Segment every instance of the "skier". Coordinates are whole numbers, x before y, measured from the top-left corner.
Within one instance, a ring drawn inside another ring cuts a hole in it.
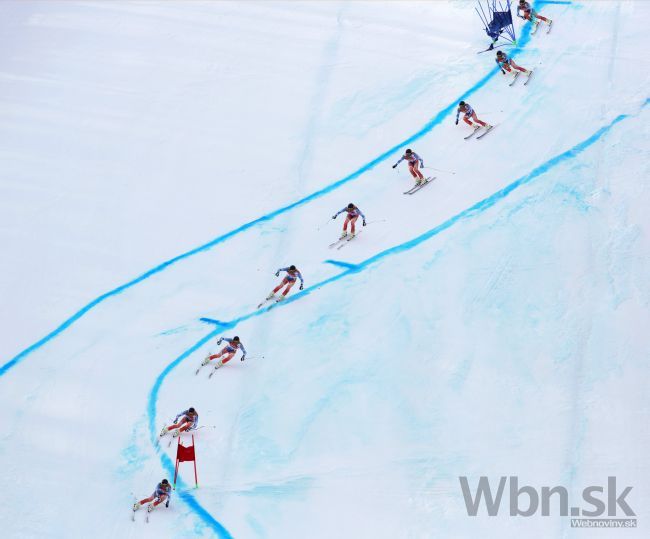
[[[512,73],[511,67],[525,74],[530,74],[531,71],[518,65],[503,52],[499,50],[496,54],[496,58],[495,61],[501,70],[502,74],[506,75],[506,71]]]
[[[278,302],[283,300],[296,282],[296,278],[300,279],[300,285],[299,289],[302,291],[304,282],[301,274],[294,264],[290,266],[285,268],[281,268],[276,271],[275,276],[278,277],[281,271],[285,271],[287,274],[278,286],[273,289],[273,290],[266,299],[267,301],[273,298],[278,291],[284,286],[286,285],[286,287],[282,294],[276,301]]]
[[[343,232],[339,239],[344,239],[347,235],[347,228],[349,222],[351,226],[351,236],[354,237],[355,235],[355,223],[360,215],[362,218],[362,224],[365,228],[366,224],[366,220],[365,216],[361,210],[352,203],[349,203],[346,207],[342,209],[332,216],[332,219],[336,219],[338,215],[344,212],[347,212],[347,215],[343,225]]]
[[[418,162],[420,167],[423,167],[423,161],[421,157],[410,149],[406,149],[405,154],[394,164],[392,168],[396,168],[402,160],[407,160],[409,168],[410,173],[416,179],[416,184],[420,184],[424,180],[424,176],[420,171],[418,167]]]
[[[133,512],[137,511],[140,507],[146,503],[149,503],[147,510],[149,513],[160,504],[164,502],[166,507],[169,507],[169,505],[172,487],[167,479],[163,479],[156,487],[154,493],[150,496],[134,503],[133,508]]]
[[[216,354],[207,356],[201,366],[207,365],[212,360],[223,356],[223,358],[217,362],[214,368],[218,369],[234,357],[238,349],[241,349],[242,353],[241,361],[244,361],[246,357],[246,351],[238,336],[234,336],[232,339],[225,337],[220,338],[217,342],[218,346],[225,340],[228,344],[221,351]]]
[[[198,414],[194,408],[190,406],[190,408],[180,413],[176,416],[172,425],[168,426],[164,426],[160,433],[160,437],[165,436],[168,432],[173,431],[173,437],[177,437],[181,433],[192,429],[196,429],[198,422]]]
[[[457,126],[459,119],[460,112],[464,113],[463,121],[474,128],[475,130],[480,128],[482,126],[488,128],[493,127],[488,124],[478,119],[476,113],[472,107],[467,103],[463,101],[460,101],[457,112],[455,123]],[[477,125],[473,124],[471,120],[475,121]]]
[[[517,9],[517,16],[524,19],[532,22],[533,24],[538,25],[540,20],[545,21],[549,26],[552,24],[552,20],[543,16],[536,12],[526,0],[520,0]],[[519,14],[523,11],[523,16]]]

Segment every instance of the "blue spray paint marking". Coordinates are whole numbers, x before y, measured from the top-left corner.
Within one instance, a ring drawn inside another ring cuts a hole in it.
[[[229,323],[218,320],[205,317],[201,317],[203,318],[200,318],[200,321],[218,326],[224,329],[228,328],[229,327]]]
[[[440,111],[417,132],[381,154],[355,171],[341,179],[315,192],[281,208],[249,222],[206,243],[168,260],[147,271],[134,279],[99,296],[86,305],[41,339],[19,353],[6,363],[0,367],[0,377],[4,375],[12,368],[22,361],[30,354],[57,336],[82,317],[89,311],[107,299],[117,295],[179,262],[209,249],[258,225],[271,221],[281,215],[306,204],[331,192],[356,179],[390,157],[402,147],[421,138],[442,122],[444,118],[454,110],[458,101],[466,99],[482,87],[500,70],[495,66],[491,71],[460,96],[451,104]],[[522,33],[522,37],[516,50],[520,50],[530,41],[530,25],[527,25]]]
[[[358,266],[357,265],[340,261],[338,261],[329,259],[324,261],[324,263],[326,263],[341,267],[348,269],[354,269]]]
[[[460,221],[474,217],[484,212],[508,196],[514,191],[562,163],[575,158],[600,139],[622,120],[632,117],[628,114],[623,114],[618,116],[608,124],[602,127],[588,138],[562,153],[557,155],[511,183],[504,188],[464,210],[437,226],[406,242],[384,250],[340,273],[308,287],[284,300],[281,305],[288,304],[301,298],[329,284],[349,275],[365,270],[371,265],[378,262],[387,257],[410,250],[456,224]],[[232,328],[242,322],[266,312],[276,305],[272,305],[251,312],[234,319],[227,323],[227,327]],[[642,108],[646,107],[650,102],[650,98],[643,103]]]
[[[632,115],[624,114],[616,117],[612,122],[596,131],[593,135],[564,152],[554,157],[535,168],[529,173],[517,179],[504,188],[459,213],[437,226],[411,240],[385,250],[373,256],[345,271],[313,285],[287,298],[282,304],[291,303],[329,284],[355,273],[359,272],[384,259],[410,250],[463,220],[470,219],[483,213],[507,197],[517,189],[529,183],[557,166],[578,156],[608,133],[614,126]],[[201,318],[205,322],[219,323],[217,327],[171,362],[157,378],[149,395],[148,404],[149,428],[152,443],[156,448],[157,434],[155,429],[156,415],[156,405],[160,388],[166,377],[184,360],[221,332],[223,328],[233,328],[242,322],[265,313],[272,307],[267,307],[249,313],[226,323],[207,318]],[[223,537],[230,537],[227,531],[187,492],[185,495],[191,500],[191,507],[196,506],[197,515]],[[174,468],[170,459],[157,448],[163,467],[171,474]],[[650,97],[642,105],[643,110],[650,102]]]
[[[156,403],[158,398],[158,394],[163,381],[172,370],[181,362],[218,334],[221,330],[221,328],[212,331],[190,348],[169,364],[156,380],[148,398],[149,433],[152,444],[155,448],[156,453],[160,456],[162,466],[171,477],[174,473],[175,467],[171,460],[165,453],[161,451],[158,443],[158,434],[155,427],[156,411]],[[180,488],[179,497],[196,513],[198,517],[216,533],[218,537],[225,539],[231,539],[231,535],[209,512],[205,510],[191,493],[187,490],[187,486],[180,480],[178,484]]]

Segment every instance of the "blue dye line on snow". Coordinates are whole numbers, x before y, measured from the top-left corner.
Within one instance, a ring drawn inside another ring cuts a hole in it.
[[[174,475],[175,467],[171,460],[160,448],[158,434],[155,427],[156,405],[160,388],[165,378],[179,363],[221,332],[222,327],[213,330],[187,350],[167,366],[163,372],[159,375],[149,395],[148,402],[148,412],[149,420],[148,424],[150,437],[152,444],[160,456],[163,469],[165,469],[170,476]],[[188,490],[186,485],[181,480],[178,484],[180,488],[179,497],[195,512],[197,516],[217,534],[217,536],[223,539],[231,539],[232,537],[228,531],[204,508]]]
[[[408,251],[446,230],[463,220],[471,219],[485,212],[519,188],[531,182],[557,166],[578,156],[599,140],[620,122],[633,116],[627,113],[618,116],[608,124],[602,127],[589,137],[566,151],[557,155],[514,181],[504,188],[496,192],[457,214],[439,225],[412,239],[385,250],[346,270],[341,273],[319,282],[287,298],[282,305],[288,304],[343,278],[366,269],[370,266],[388,257]],[[173,473],[174,467],[168,456],[157,447],[156,416],[156,407],[159,391],[166,377],[185,359],[219,334],[223,328],[233,328],[243,321],[264,314],[276,306],[272,305],[249,313],[225,323],[219,322],[219,327],[214,329],[170,363],[157,378],[149,395],[148,403],[149,429],[152,443],[161,457],[162,465],[169,473]],[[199,517],[222,537],[231,537],[228,533],[190,494],[185,493]],[[648,97],[641,108],[645,108],[650,102]],[[214,320],[202,317],[202,321]]]
[[[227,328],[229,327],[229,323],[218,320],[205,317],[200,318],[201,323],[202,322],[211,324],[222,327],[223,328]]]
[[[331,192],[356,179],[390,157],[402,147],[421,138],[442,122],[444,118],[455,110],[458,101],[466,99],[481,88],[500,70],[495,67],[460,96],[452,103],[441,110],[420,129],[409,137],[385,151],[350,174],[341,179],[294,202],[251,221],[204,244],[170,259],[147,271],[134,279],[99,296],[83,307],[44,337],[19,353],[6,363],[0,367],[0,377],[4,375],[12,368],[22,361],[30,354],[57,336],[99,304],[112,297],[120,294],[130,288],[163,271],[173,265],[185,259],[206,251],[217,245],[258,225],[271,221],[281,215],[306,204]],[[530,41],[530,25],[525,25],[518,47],[514,50],[520,50]]]
[[[353,269],[357,267],[357,265],[340,261],[328,259],[323,262],[326,263],[345,268],[349,269]]]
[[[410,250],[429,239],[448,229],[459,222],[479,215],[495,205],[516,190],[564,162],[575,158],[600,139],[616,125],[626,119],[633,116],[629,114],[623,114],[618,116],[608,124],[600,128],[591,136],[569,149],[559,154],[540,165],[527,174],[517,179],[502,189],[448,219],[439,225],[408,241],[384,250],[340,273],[308,287],[285,299],[281,305],[285,305],[294,301],[346,276],[365,270],[371,265],[378,262],[387,257]],[[254,317],[260,315],[277,306],[274,304],[251,312],[234,319],[226,323],[227,328],[233,328],[240,323]],[[642,105],[643,110],[650,102],[650,97]]]

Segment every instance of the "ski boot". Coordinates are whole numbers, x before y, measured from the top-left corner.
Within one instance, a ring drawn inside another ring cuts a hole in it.
[[[273,293],[272,291],[266,298],[267,301],[272,299],[275,295],[274,291]]]
[[[172,436],[173,438],[177,438],[180,434],[180,429],[175,429],[173,432]]]
[[[141,504],[139,502],[135,502],[133,505],[133,510],[134,512],[138,510],[141,506]]]
[[[347,231],[344,231],[341,235],[339,239],[341,240],[347,237]]]
[[[152,512],[155,507],[154,503],[150,503],[147,507],[147,512]]]
[[[167,433],[168,431],[166,426],[164,426],[161,431],[159,436],[162,437],[164,437]]]
[[[210,361],[210,357],[208,354],[201,364],[201,366],[203,366],[207,365]]]

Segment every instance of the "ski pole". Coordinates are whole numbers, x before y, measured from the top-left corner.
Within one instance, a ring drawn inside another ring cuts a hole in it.
[[[366,226],[376,223],[385,222],[388,220],[386,219],[381,219],[379,220],[375,220],[367,222],[366,221]]]
[[[424,168],[434,170],[441,172],[453,174],[455,174],[455,172],[453,171],[449,171],[441,169],[439,169],[432,167],[424,166],[426,167],[421,167]]]
[[[319,231],[331,221],[332,219],[330,218],[329,220],[324,223],[318,226],[317,229]]]
[[[246,359],[264,359],[265,356],[246,356]]]

